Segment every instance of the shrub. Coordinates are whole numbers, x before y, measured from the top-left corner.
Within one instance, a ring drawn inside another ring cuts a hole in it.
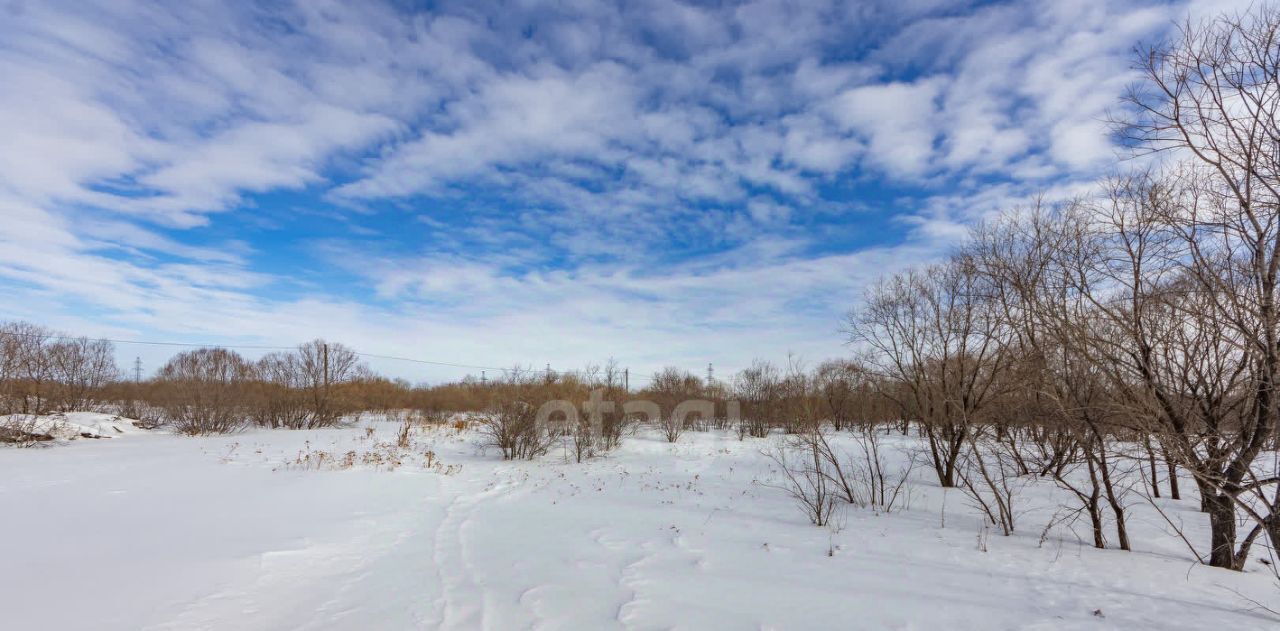
[[[248,416],[247,393],[252,370],[250,364],[235,352],[217,348],[204,348],[180,353],[170,360],[158,373],[159,397],[167,419],[178,432],[195,435],[232,432],[241,428]]]

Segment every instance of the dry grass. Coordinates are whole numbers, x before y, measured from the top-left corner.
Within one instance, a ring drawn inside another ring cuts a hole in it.
[[[461,469],[461,465],[448,465],[439,460],[432,440],[424,438],[423,434],[428,434],[432,431],[414,423],[412,419],[406,418],[397,426],[395,439],[390,441],[378,440],[376,427],[368,426],[357,441],[365,444],[345,451],[317,449],[308,440],[294,457],[285,461],[278,469],[289,470],[340,471],[362,468],[383,471],[394,471],[406,466],[413,466],[442,475],[452,475]]]

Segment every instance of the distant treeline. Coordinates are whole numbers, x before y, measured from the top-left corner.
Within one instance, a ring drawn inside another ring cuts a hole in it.
[[[0,323],[0,413],[37,415],[76,410],[107,410],[157,426],[166,424],[185,434],[227,433],[248,426],[300,429],[332,426],[344,417],[364,411],[415,410],[430,414],[491,411],[516,403],[532,409],[552,399],[582,404],[597,390],[620,406],[626,399],[647,399],[668,412],[683,400],[711,400],[717,411],[713,418],[696,418],[691,426],[724,424],[730,399],[739,402],[743,415],[752,419],[736,428],[745,435],[763,436],[776,427],[791,432],[818,407],[838,428],[869,420],[887,420],[892,414],[887,400],[877,394],[870,374],[851,361],[829,361],[808,372],[798,363],[783,367],[761,360],[726,381],[707,382],[687,371],[669,367],[649,376],[644,388],[624,390],[623,371],[613,361],[575,371],[555,372],[513,368],[487,380],[468,376],[456,382],[428,386],[380,376],[366,366],[349,346],[316,339],[289,351],[272,352],[254,361],[226,348],[200,348],[177,353],[153,375],[139,380],[127,375],[115,364],[116,351],[111,341],[73,336],[27,322]]]

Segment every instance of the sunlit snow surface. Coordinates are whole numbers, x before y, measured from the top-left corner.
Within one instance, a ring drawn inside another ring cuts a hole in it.
[[[611,629],[924,629],[1071,628],[1235,629],[1280,627],[1280,621],[1258,610],[1250,599],[1280,610],[1280,586],[1257,560],[1242,574],[1196,566],[1182,542],[1142,498],[1133,495],[1130,527],[1137,552],[1091,549],[1086,524],[1041,532],[1068,499],[1048,481],[1034,481],[1024,494],[1018,533],[1006,539],[993,531],[980,551],[980,520],[959,491],[942,492],[927,469],[916,469],[905,508],[887,515],[850,507],[835,528],[813,527],[781,490],[764,440],[689,431],[673,446],[650,432],[627,438],[621,450],[583,464],[567,463],[561,450],[535,462],[501,462],[476,433],[445,428],[419,430],[397,465],[363,457],[395,440],[395,423],[364,421],[347,428],[312,431],[252,431],[230,436],[191,438],[132,430],[108,440],[79,440],[0,452],[0,627],[8,629]],[[1162,503],[1195,543],[1208,540],[1196,501]],[[886,436],[896,463],[914,439]],[[315,461],[319,454],[357,453],[353,463]]]

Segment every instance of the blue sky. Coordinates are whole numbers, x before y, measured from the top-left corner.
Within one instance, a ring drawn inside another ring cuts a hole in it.
[[[669,364],[695,369],[713,361],[722,375],[758,357],[781,361],[791,352],[812,362],[845,354],[840,321],[875,276],[936,258],[960,239],[965,225],[1038,195],[1060,200],[1083,192],[1092,178],[1115,168],[1118,154],[1103,123],[1132,76],[1130,49],[1158,39],[1178,20],[1220,11],[1242,3],[1107,1],[966,3],[923,0],[851,3],[512,2],[76,2],[3,0],[0,16],[0,318],[28,319],[77,333],[131,339],[286,345],[321,336],[370,352],[468,364],[576,367],[613,357],[640,373]],[[415,380],[459,378],[458,369],[374,361],[381,371]],[[159,365],[169,349],[121,346],[121,355]]]

